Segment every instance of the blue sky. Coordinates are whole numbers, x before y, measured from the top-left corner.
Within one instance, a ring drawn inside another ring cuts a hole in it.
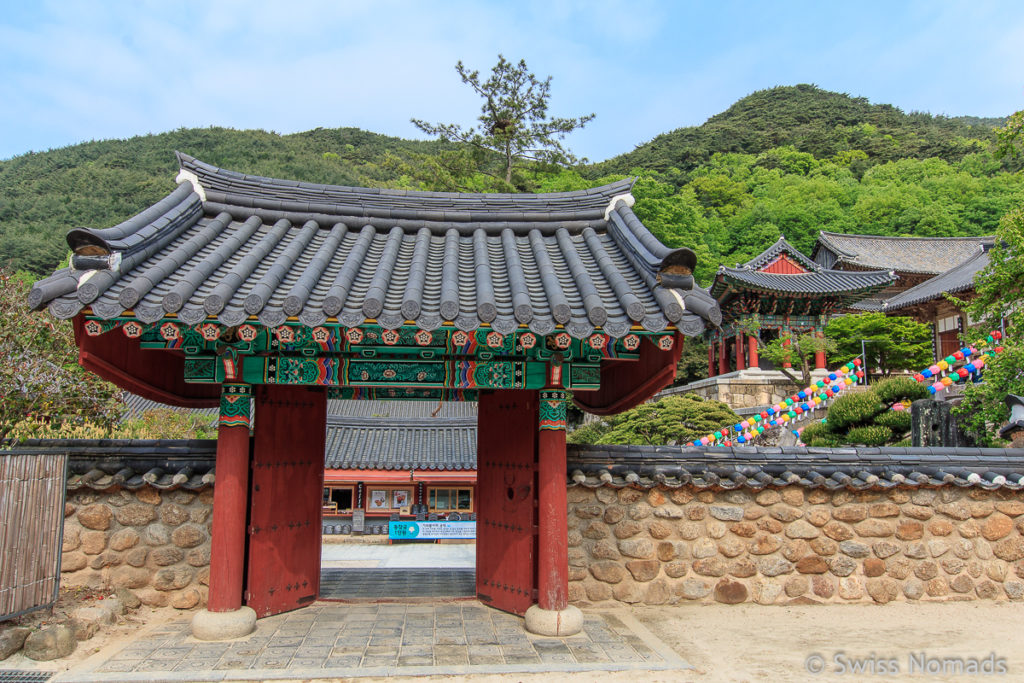
[[[667,130],[700,123],[750,92],[778,85],[808,83],[913,110],[950,115],[1004,116],[1024,107],[1024,5],[1017,1],[837,2],[689,2],[521,0],[517,2],[265,1],[260,0],[41,2],[0,1],[0,159],[86,141],[214,125],[292,133],[317,127],[353,126],[401,137],[422,137],[408,121],[413,116],[435,122],[472,123],[480,104],[453,71],[457,60],[486,72],[501,52],[510,59],[525,58],[535,74],[554,76],[550,114],[561,117],[596,112],[598,118],[567,141],[575,152],[596,161],[625,152]]]

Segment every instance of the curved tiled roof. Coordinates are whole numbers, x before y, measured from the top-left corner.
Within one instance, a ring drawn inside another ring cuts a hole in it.
[[[439,470],[475,470],[477,454],[477,420],[475,416],[467,418],[386,418],[328,417],[327,440],[325,450],[325,466],[330,469]]]
[[[973,289],[975,275],[990,263],[988,245],[975,245],[975,253],[959,265],[937,276],[904,291],[883,302],[881,309],[886,312],[897,310],[942,297],[943,293],[955,294]]]
[[[662,285],[661,270],[682,257],[655,239],[631,211],[630,180],[583,191],[535,195],[438,193],[331,186],[264,178],[222,170],[181,154],[180,186],[161,202],[112,229],[73,229],[67,239],[76,253],[72,265],[35,284],[29,302],[36,309],[46,306],[58,318],[71,318],[87,307],[101,319],[130,315],[147,324],[171,315],[190,326],[209,319],[231,327],[250,319],[274,328],[291,316],[312,327],[331,319],[352,327],[372,319],[389,330],[410,322],[429,331],[447,322],[468,331],[485,324],[506,335],[522,325],[543,336],[562,326],[574,337],[583,338],[598,330],[620,338],[635,324],[655,333],[673,325],[688,336],[701,333],[706,320],[721,322],[717,304],[701,288]]]
[[[861,268],[894,270],[909,273],[938,274],[957,266],[975,253],[979,244],[993,241],[993,236],[967,237],[906,237],[847,234],[821,231],[811,257],[819,261],[819,251],[824,248],[833,252],[837,258],[837,262]]]
[[[1017,490],[1024,489],[1024,449],[934,448],[858,448],[854,449],[738,447],[575,446],[568,445],[568,468],[571,484],[593,488],[604,486],[652,488],[659,485],[674,488],[692,486],[701,489],[729,490],[742,488],[754,490],[791,485],[822,489],[879,490],[901,486],[910,488],[948,486]]]
[[[774,244],[760,254],[741,265],[743,267],[757,270],[769,264],[780,256],[785,254],[790,256],[807,270],[814,271],[820,270],[821,266],[810,259],[792,245],[781,235]]]
[[[740,285],[744,288],[770,293],[795,296],[816,295],[866,295],[882,289],[896,280],[895,275],[890,271],[845,271],[821,269],[806,273],[788,274],[768,273],[747,268],[735,268],[719,267],[710,290],[711,295],[717,298],[725,294],[731,286]]]

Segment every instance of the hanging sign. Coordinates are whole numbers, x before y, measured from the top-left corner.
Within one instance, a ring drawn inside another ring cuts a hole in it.
[[[395,540],[428,539],[476,539],[476,521],[390,521],[389,526],[389,538]]]

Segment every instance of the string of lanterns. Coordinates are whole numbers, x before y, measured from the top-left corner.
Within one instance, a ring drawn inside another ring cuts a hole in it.
[[[844,389],[863,380],[865,372],[861,369],[862,359],[857,358],[842,366],[822,379],[761,412],[741,421],[731,427],[725,427],[691,442],[689,446],[732,446],[734,442],[738,444],[747,444],[773,428],[805,419],[818,408],[823,407]],[[1001,331],[993,331],[984,339],[979,339],[975,345],[965,347],[915,374],[914,378],[919,384],[931,379],[935,380],[927,388],[930,394],[935,394],[958,382],[976,376],[981,371],[988,359],[1003,351],[1003,346],[994,346],[1002,337]],[[895,403],[892,408],[896,411],[906,409],[905,403]],[[802,426],[791,431],[799,438],[803,430]],[[954,367],[962,361],[966,361],[960,368]]]

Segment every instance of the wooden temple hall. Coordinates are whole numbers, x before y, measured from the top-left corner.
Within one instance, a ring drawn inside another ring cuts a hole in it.
[[[724,319],[722,326],[709,334],[709,377],[747,369],[772,369],[758,357],[758,340],[767,341],[782,335],[811,334],[822,335],[830,317],[893,285],[898,278],[894,271],[873,269],[843,270],[830,268],[807,257],[781,236],[776,243],[752,259],[733,268],[720,266],[709,291],[718,302]],[[815,369],[825,370],[827,361],[823,351],[815,354]]]
[[[318,596],[327,398],[478,400],[476,594],[485,605],[526,616],[527,630],[563,636],[581,629],[582,614],[567,603],[566,400],[596,414],[611,414],[641,403],[672,379],[684,339],[722,321],[718,303],[693,281],[694,253],[666,248],[636,219],[628,180],[584,191],[535,195],[432,193],[319,185],[236,174],[179,154],[178,188],[158,203],[111,229],[71,229],[72,265],[35,284],[29,304],[73,322],[82,365],[133,393],[175,406],[219,408],[209,600],[192,622],[193,634],[202,639],[233,638],[251,631],[258,617],[309,606]]]

